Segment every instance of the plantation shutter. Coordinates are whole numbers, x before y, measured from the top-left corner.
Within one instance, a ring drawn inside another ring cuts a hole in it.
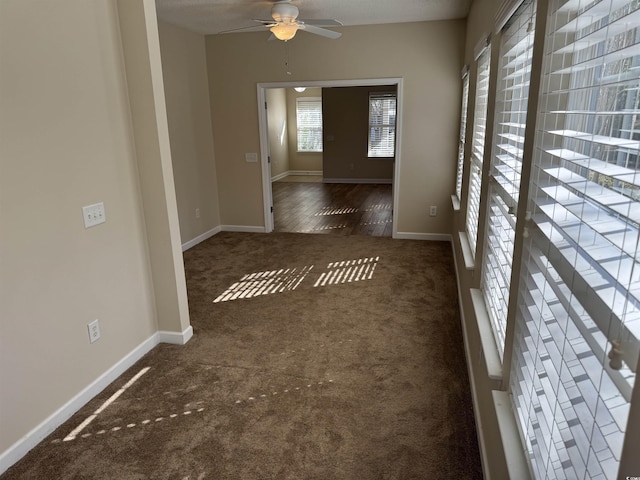
[[[485,140],[490,69],[491,47],[487,46],[478,58],[475,104],[475,109],[473,129],[472,150],[470,161],[470,169],[466,224],[466,232],[472,252],[475,256],[477,242],[480,200],[482,181],[482,170]]]
[[[525,240],[510,387],[534,478],[616,478],[622,449],[638,359],[640,331],[640,174],[639,170],[640,146],[640,4],[636,1],[551,0],[548,24],[528,207],[531,216]]]
[[[462,97],[459,144],[457,169],[456,188],[456,195],[459,201],[462,195],[462,187],[464,163],[464,154],[466,138],[467,115],[468,107],[469,85],[469,80],[468,69],[465,68],[462,80],[463,82]]]
[[[504,352],[506,327],[514,247],[517,204],[519,197],[530,79],[533,48],[535,17],[535,2],[524,2],[506,25],[501,38],[498,78],[498,90],[496,98],[494,136],[489,194],[486,252],[483,259],[481,291],[491,322],[501,358]]]

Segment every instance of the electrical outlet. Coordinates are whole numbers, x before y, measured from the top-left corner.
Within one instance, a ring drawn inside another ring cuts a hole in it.
[[[88,330],[90,343],[94,343],[96,341],[100,338],[100,333],[99,320],[97,319],[87,324]]]
[[[84,224],[85,228],[93,227],[94,226],[106,222],[106,217],[104,203],[100,202],[98,203],[82,207]]]
[[[195,218],[200,218],[200,210],[201,209],[197,208],[195,210]]]
[[[437,207],[435,206],[430,206],[429,214],[431,217],[435,217],[437,214]]]

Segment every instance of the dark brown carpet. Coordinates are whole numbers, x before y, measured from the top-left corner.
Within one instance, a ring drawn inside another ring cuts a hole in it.
[[[2,476],[2,480],[17,479],[318,479],[482,479],[458,314],[452,254],[449,243],[395,240],[357,236],[221,233],[185,253],[191,317],[195,335],[186,346],[159,345]],[[150,368],[72,441],[61,440],[144,367]]]

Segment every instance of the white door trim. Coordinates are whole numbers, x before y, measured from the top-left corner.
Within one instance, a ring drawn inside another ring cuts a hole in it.
[[[264,208],[265,232],[272,232],[274,228],[273,215],[271,209],[273,204],[270,169],[268,161],[268,139],[266,101],[266,89],[271,88],[316,87],[339,87],[360,86],[397,85],[396,140],[396,152],[392,184],[393,194],[392,236],[396,239],[397,231],[398,199],[401,164],[403,85],[403,78],[399,77],[393,78],[359,79],[316,81],[282,82],[257,83],[257,91],[260,149]]]

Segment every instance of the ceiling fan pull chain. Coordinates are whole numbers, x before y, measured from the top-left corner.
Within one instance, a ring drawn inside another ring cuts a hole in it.
[[[289,48],[289,44],[288,42],[284,42],[285,54],[285,71],[287,75],[291,75],[291,72],[289,66],[289,52],[290,52]]]

